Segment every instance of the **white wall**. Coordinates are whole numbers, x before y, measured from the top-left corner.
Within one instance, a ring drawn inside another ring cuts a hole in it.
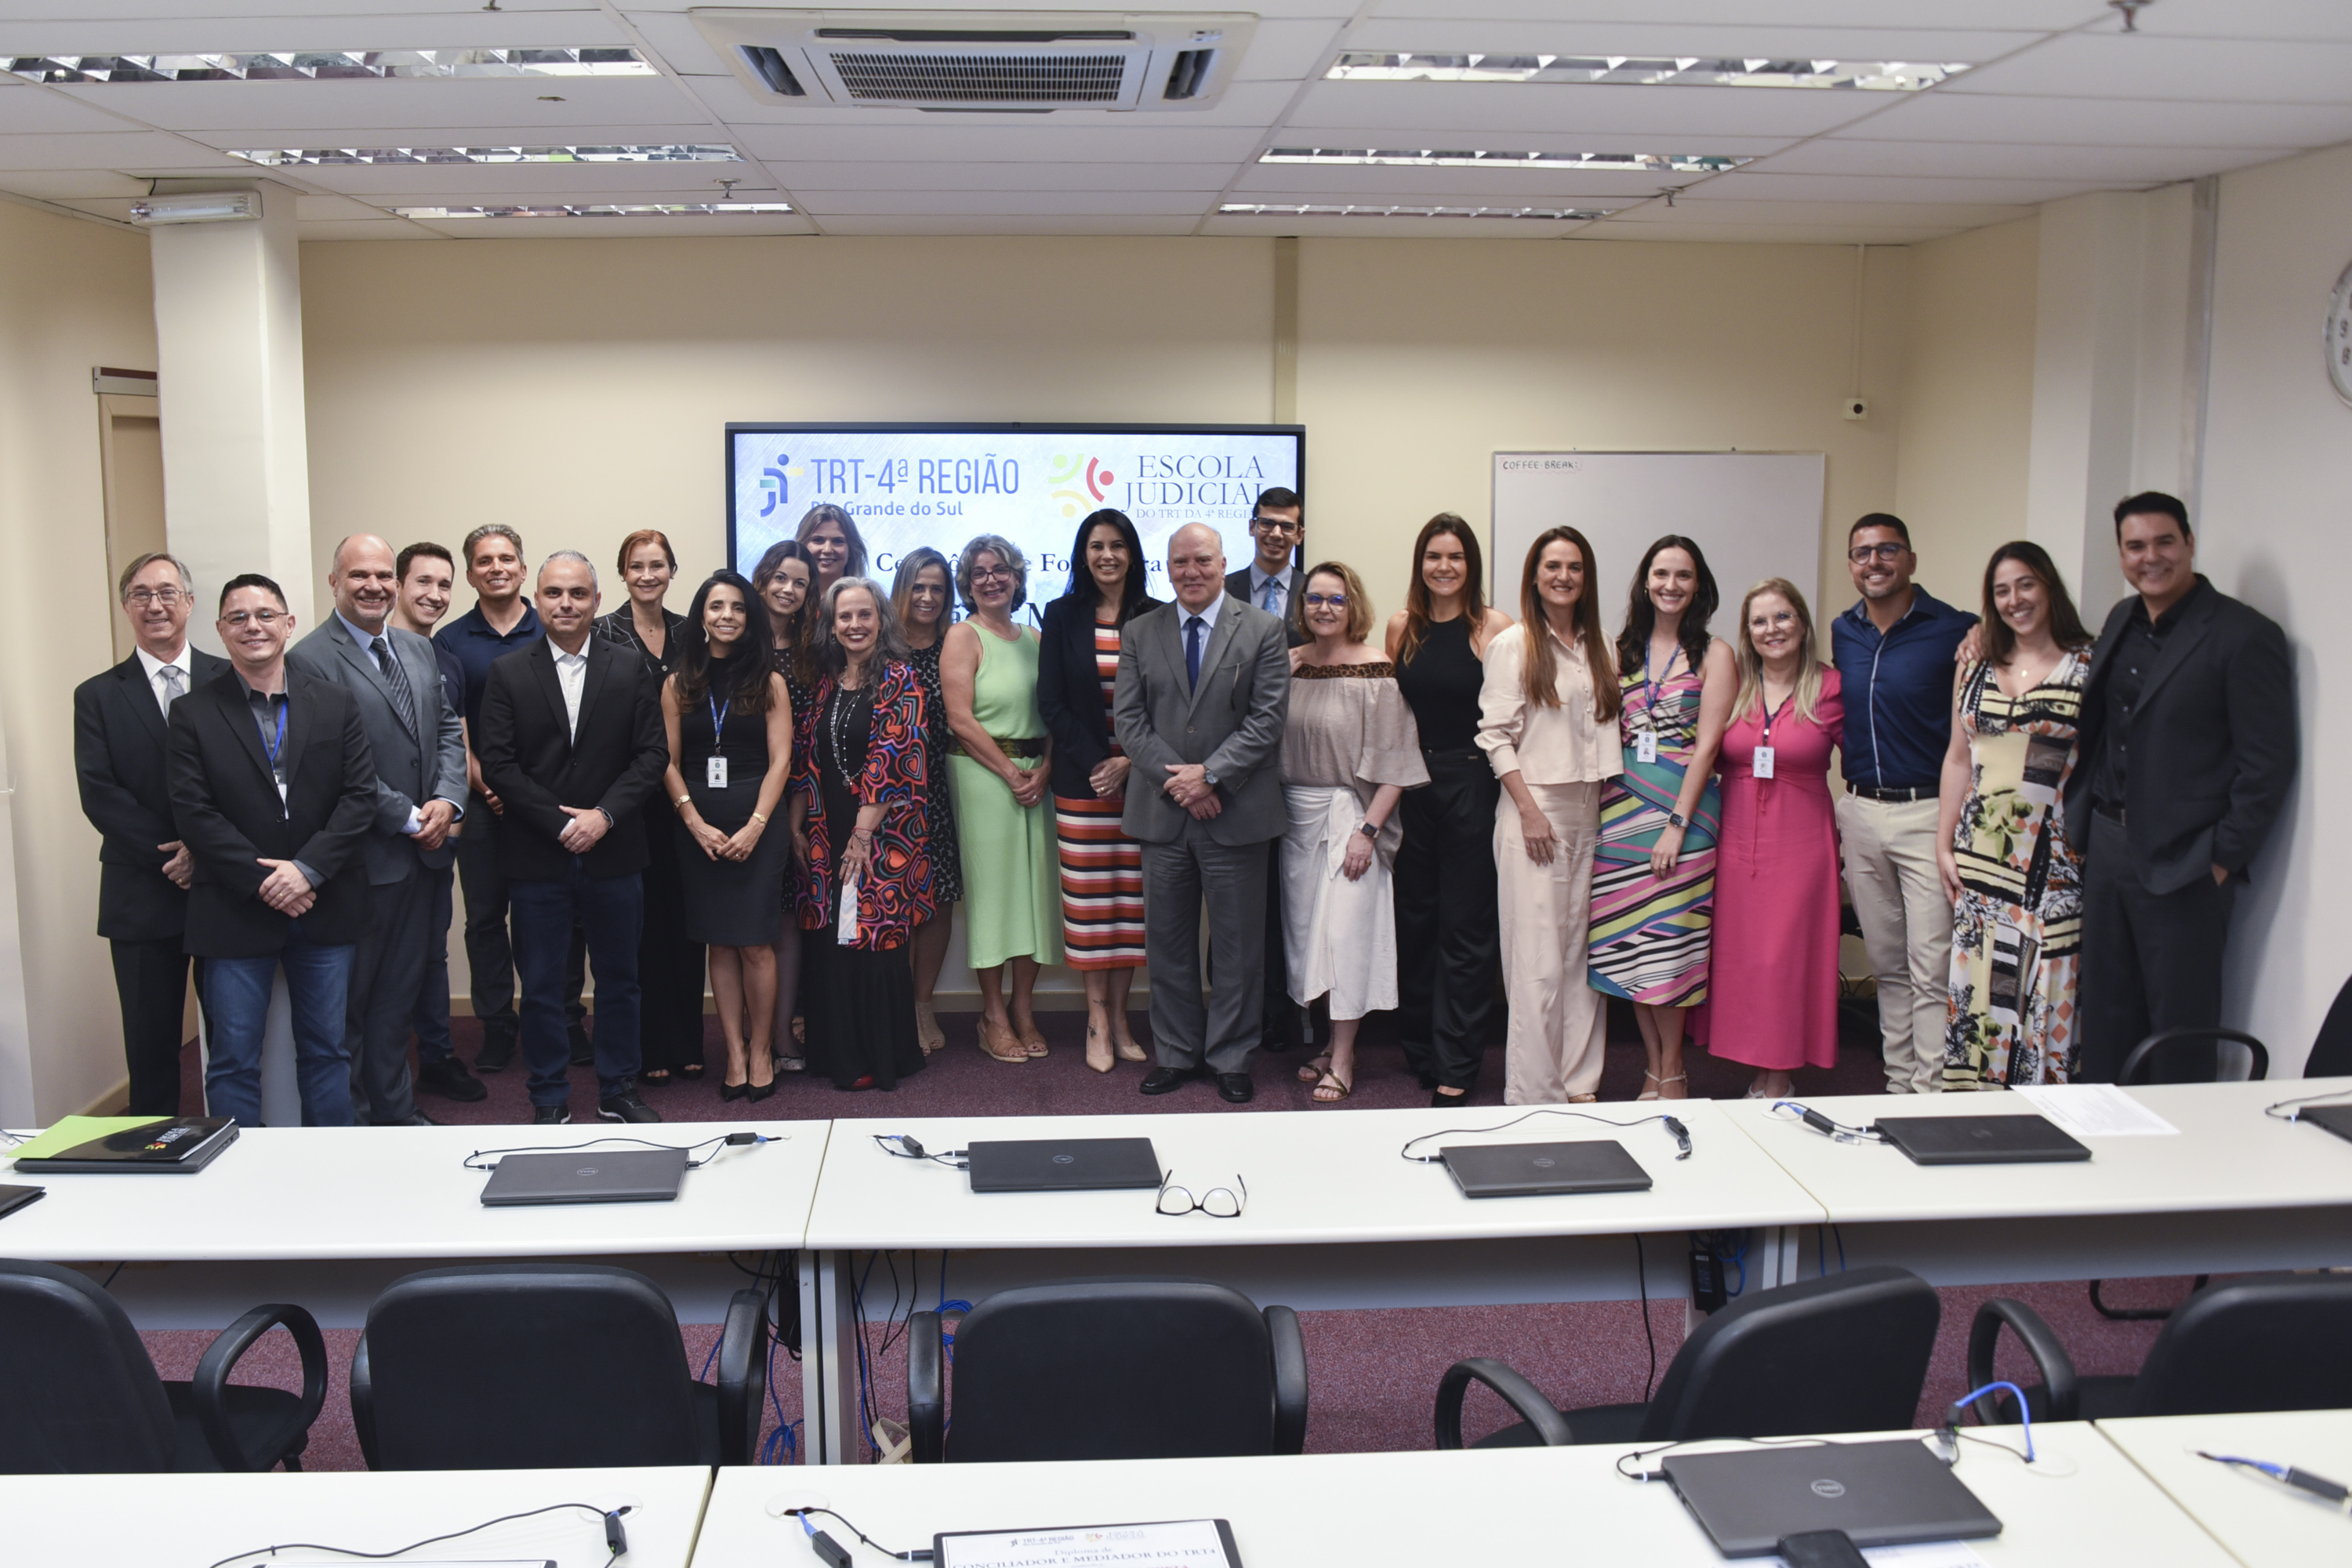
[[[2273,1077],[2294,1070],[2352,965],[2352,923],[2345,918],[2342,875],[2352,863],[2352,826],[2338,791],[2352,767],[2352,708],[2347,705],[2352,633],[2344,588],[2352,579],[2352,537],[2346,498],[2352,495],[2352,409],[2334,395],[2323,372],[2319,329],[2329,292],[2352,257],[2352,146],[2228,175],[2222,182],[2200,564],[2219,586],[2278,619],[2294,645],[2304,753],[2295,791],[2270,846],[2254,865],[2231,937],[2228,1018],[2261,1037],[2274,1052]]]

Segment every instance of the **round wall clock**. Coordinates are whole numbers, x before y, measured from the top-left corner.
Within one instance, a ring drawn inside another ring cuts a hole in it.
[[[2326,353],[2327,374],[2338,397],[2352,405],[2352,265],[2348,265],[2335,286],[2325,321],[2323,346]]]

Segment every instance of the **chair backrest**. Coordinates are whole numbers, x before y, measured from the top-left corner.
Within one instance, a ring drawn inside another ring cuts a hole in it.
[[[163,1385],[142,1342],[118,1303],[82,1274],[44,1262],[0,1258],[0,1474],[162,1472],[173,1468],[176,1424]]]
[[[2352,1076],[2352,978],[2348,978],[2337,994],[2318,1032],[2301,1072],[2304,1078]]]
[[[353,1378],[353,1415],[369,1439],[371,1467],[384,1469],[470,1469],[690,1465],[707,1462],[698,1429],[690,1372],[673,1307],[654,1281],[630,1269],[591,1265],[521,1264],[436,1269],[405,1276],[389,1287],[369,1310],[362,1344],[365,1374]]]
[[[2118,1085],[2160,1082],[2259,1081],[2266,1079],[2269,1058],[2266,1047],[2255,1037],[2243,1031],[2220,1026],[2195,1026],[2160,1031],[2146,1037],[2126,1056],[2115,1079]]]
[[[1266,1321],[1248,1297],[1210,1280],[1133,1279],[1067,1281],[1002,1290],[976,1305],[955,1330],[946,1457],[951,1462],[1262,1455],[1276,1452],[1274,1352]]]
[[[1913,1424],[1941,1312],[1936,1290],[1906,1269],[1878,1265],[1748,1295],[1715,1313],[1691,1335],[1673,1361],[1650,1404],[1638,1440],[1645,1442],[1906,1429]]]
[[[2352,1274],[2282,1272],[2241,1277],[2207,1286],[2173,1310],[2133,1386],[2134,1415],[2152,1415],[2326,1409],[2352,1406]]]

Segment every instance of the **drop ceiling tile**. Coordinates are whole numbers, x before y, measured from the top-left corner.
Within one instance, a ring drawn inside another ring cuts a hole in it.
[[[1699,222],[1675,226],[1669,233],[1662,233],[1657,226],[1614,220],[1580,228],[1575,237],[1588,240],[1699,242],[1707,243],[1910,246],[1965,232],[1965,226],[1903,224],[1834,223],[1820,225],[1721,224]]]
[[[315,18],[341,25],[345,20],[378,18],[395,9],[384,0],[20,0],[13,8],[19,11],[41,10],[50,19],[100,21],[181,20],[203,22],[213,13],[226,9],[239,17],[275,20]],[[581,0],[501,0],[500,10],[509,14],[583,18],[598,16],[597,6]],[[443,4],[414,7],[403,14],[427,16],[465,15],[471,7],[444,0]]]
[[[314,147],[564,146],[622,143],[670,144],[704,142],[729,143],[733,140],[721,129],[704,122],[615,126],[572,122],[557,124],[468,124],[457,126],[378,125],[329,128],[269,125],[257,128],[199,129],[178,133],[184,142],[227,150],[265,150]]]
[[[720,200],[725,191],[719,179],[735,179],[738,200],[773,200],[772,183],[746,164],[699,163],[593,164],[562,163],[303,165],[271,171],[273,174],[368,199],[399,200],[404,205],[425,196],[472,203],[499,199],[501,193],[525,192],[564,200],[614,200],[619,191],[666,193],[659,200]]]
[[[1328,125],[1301,117],[1281,126],[1273,138],[1279,145],[1340,148],[1444,147],[1476,150],[1556,153],[1634,153],[1745,156],[1760,156],[1800,145],[1799,138],[1711,134],[1696,139],[1678,135],[1631,134],[1607,131],[1572,132],[1536,130],[1456,129],[1440,132],[1368,124]]]
[[[190,143],[187,140],[161,132],[115,131],[59,135],[24,133],[0,135],[0,169],[135,169],[155,164],[175,166],[218,164],[223,167],[248,169],[252,166]]]
[[[811,118],[794,124],[738,125],[730,127],[732,142],[750,155],[785,161],[926,161],[955,165],[990,162],[1237,163],[1254,153],[1262,135],[1257,130],[1196,126],[1174,115],[1159,118],[1178,123],[1135,124],[1131,115],[1117,125],[1042,117],[974,123],[964,118],[927,117],[919,124],[865,125],[853,110]]]
[[[2030,51],[1948,82],[1939,92],[2198,102],[2288,103],[2343,103],[2352,79],[2352,43],[2263,42],[2167,37],[2146,34],[2083,34],[2052,40]]]
[[[344,220],[304,221],[298,225],[298,239],[303,243],[394,240],[441,240],[446,236],[405,220],[381,217],[372,220]]]
[[[1296,82],[1317,70],[1339,37],[1342,23],[1334,19],[1261,20],[1234,75],[1236,83],[1274,80]]]
[[[1919,7],[1895,0],[1778,0],[1769,9],[1771,23],[1787,27],[1892,29],[1918,17]],[[2077,26],[2113,15],[2095,0],[1973,0],[1964,13],[1972,27],[1999,30],[2048,31]],[[1624,0],[1468,0],[1460,9],[1474,9],[1479,17],[1503,20],[1616,21],[1643,7]],[[1674,0],[1674,21],[1684,26],[1737,27],[1754,26],[1759,7],[1750,0]],[[1377,18],[1444,18],[1447,0],[1378,0],[1372,10]]]
[[[1738,200],[1766,202],[1875,202],[2018,205],[2055,200],[2101,187],[2101,182],[2086,181],[1973,179],[1969,178],[1774,174],[1743,170],[1708,179],[1690,190],[1684,199]]]
[[[0,189],[16,195],[53,201],[103,198],[132,198],[149,194],[150,181],[105,170],[0,170]]]
[[[567,5],[539,8],[503,3],[495,13],[485,8],[394,11],[382,1],[348,9],[303,3],[288,14],[271,15],[250,0],[231,0],[237,16],[207,16],[200,5],[136,5],[117,6],[73,5],[74,18],[9,21],[5,38],[10,53],[76,54],[252,51],[298,49],[351,49],[625,46],[627,41],[608,17],[593,6]],[[117,17],[98,15],[109,9],[127,14]]]
[[[2352,41],[2352,8],[2336,0],[2167,0],[2161,18],[2143,14],[2140,25],[2145,32],[2168,37],[2326,39]]]
[[[296,205],[298,221],[303,222],[341,220],[373,221],[386,216],[378,207],[342,195],[304,193],[298,195]]]
[[[1964,228],[2004,222],[2032,214],[2033,206],[2023,204],[1840,201],[1833,199],[1776,201],[1751,199],[1703,199],[1696,192],[1683,195],[1673,207],[1659,200],[1617,214],[1611,222],[1668,225],[1709,223],[1799,226],[1807,225],[1923,226],[1945,228]]]
[[[2118,184],[2152,184],[2185,179],[2269,160],[2290,152],[2285,148],[2230,149],[1877,141],[1837,137],[1814,140],[1769,159],[1760,168],[1771,174],[1909,175],[2093,181]]]
[[[1990,31],[1967,28],[1785,26],[1775,5],[1769,25],[1759,23],[1754,13],[1738,22],[1712,24],[1561,19],[1557,6],[1546,16],[1517,20],[1373,17],[1349,34],[1349,51],[1547,53],[1672,57],[1811,58],[1966,62],[1990,60],[2046,36],[2040,30]],[[1484,3],[1477,9],[1488,19],[1498,7]]]
[[[941,190],[919,191],[837,191],[802,193],[807,212],[823,223],[829,215],[932,216],[965,217],[1051,216],[1069,217],[1197,214],[1214,203],[1218,193],[1213,188],[1191,192],[1076,192],[1055,190],[1002,191]]]
[[[803,163],[772,160],[763,164],[787,186],[814,202],[819,192],[932,191],[946,184],[970,191],[1056,191],[1076,192],[1217,191],[1234,174],[1234,163],[1115,163],[1105,161],[1063,163],[1047,161],[958,164],[947,178],[938,164],[927,162],[843,162]]]
[[[1565,169],[1487,169],[1415,166],[1321,166],[1287,163],[1247,165],[1234,184],[1234,199],[1362,202],[1426,198],[1452,201],[1473,199],[1486,205],[1583,205],[1590,202],[1617,203],[1647,197],[1666,187],[1683,185],[1700,176],[1644,172],[1636,174]],[[1277,192],[1318,194],[1276,196]]]
[[[2100,146],[2169,146],[2193,148],[2315,148],[2352,139],[2352,101],[2328,105],[2214,104],[2125,99],[2096,100],[1936,92],[1922,94],[1868,121],[1870,139],[1941,142],[2040,142]]]
[[[50,91],[164,129],[210,131],[305,126],[323,140],[340,127],[404,124],[414,127],[602,123],[608,138],[618,140],[625,127],[671,123],[692,113],[677,86],[659,77],[620,79],[493,79],[96,84],[58,87]]]
[[[641,10],[634,5],[624,11],[625,18],[663,62],[678,72],[692,75],[724,76],[731,71],[729,63],[685,15],[681,13]]]
[[[707,216],[420,219],[412,221],[432,233],[456,239],[571,239],[675,237],[747,238],[814,235],[817,229],[798,213],[727,217]]]
[[[715,189],[680,190],[645,185],[616,186],[593,191],[544,187],[512,178],[502,186],[457,186],[382,193],[360,198],[380,207],[507,205],[670,205],[722,202],[722,193]],[[800,204],[777,190],[741,187],[735,200],[743,204],[787,202],[797,207]]]
[[[1601,132],[1647,138],[1668,134],[1690,149],[1699,145],[1690,139],[1727,134],[1788,137],[1817,134],[1851,122],[1897,95],[1843,91],[1722,87],[1646,87],[1623,85],[1334,81],[1316,82],[1291,119],[1300,124],[1385,124],[1409,135],[1467,130],[1581,133]]]
[[[1202,235],[1223,237],[1294,237],[1354,239],[1445,238],[1555,241],[1591,231],[1594,225],[1545,220],[1322,216],[1213,215],[1200,226]]]
[[[139,129],[135,122],[78,100],[62,91],[21,83],[10,88],[0,88],[0,134],[26,132],[70,133],[119,132]]]
[[[820,219],[824,233],[838,236],[1179,236],[1192,235],[1199,220],[1197,215],[1076,216],[1040,215],[993,217],[938,215],[832,215]]]

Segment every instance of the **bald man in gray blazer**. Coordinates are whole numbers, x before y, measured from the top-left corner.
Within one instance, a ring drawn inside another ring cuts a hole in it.
[[[1113,703],[1114,725],[1122,749],[1133,761],[1122,826],[1141,844],[1156,1066],[1139,1086],[1146,1095],[1166,1094],[1196,1079],[1212,1077],[1228,1102],[1245,1103],[1254,1092],[1246,1060],[1259,1036],[1266,910],[1265,848],[1287,826],[1278,766],[1291,679],[1283,622],[1227,595],[1222,540],[1206,525],[1188,524],[1171,539],[1167,565],[1176,601],[1133,619],[1124,631]],[[1208,911],[1215,985],[1213,1010],[1203,1007],[1198,933],[1203,902]]]

